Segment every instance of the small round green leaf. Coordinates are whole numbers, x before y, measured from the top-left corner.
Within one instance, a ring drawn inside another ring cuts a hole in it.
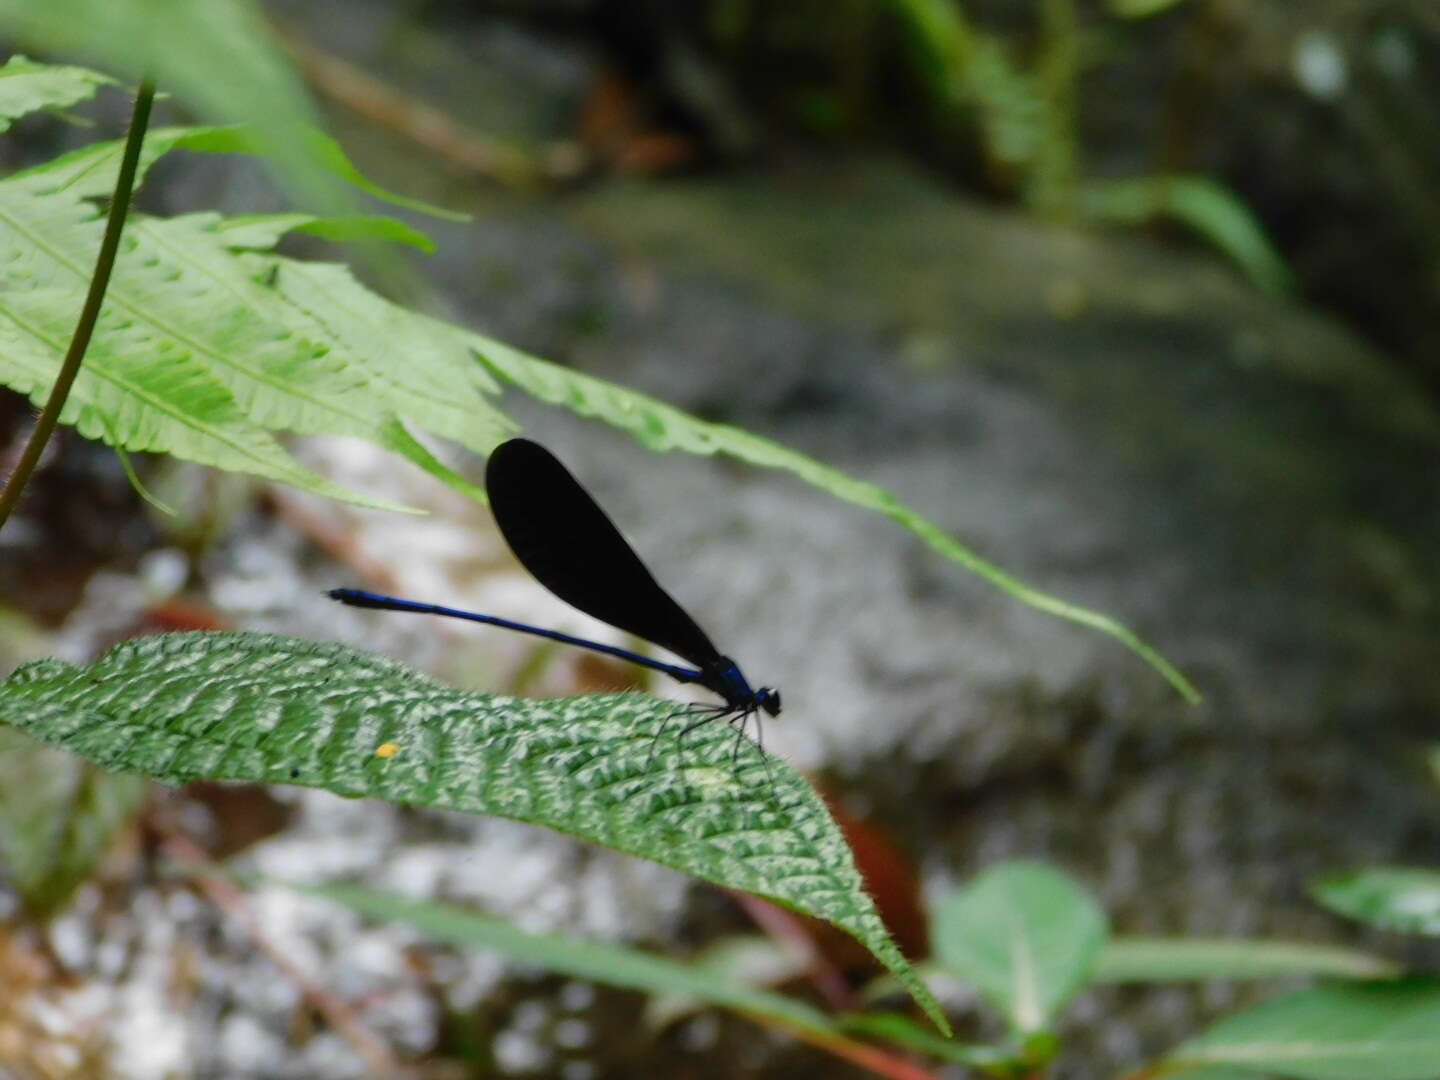
[[[634,693],[538,700],[462,692],[393,662],[337,644],[259,634],[191,632],[125,641],[86,667],[49,659],[24,666],[0,686],[0,720],[114,770],[143,773],[172,784],[200,778],[300,784],[347,795],[501,816],[544,825],[772,900],[834,924],[857,938],[898,978],[942,1030],[949,1030],[936,1002],[890,940],[838,828],[809,784],[793,770],[721,724],[703,725],[680,742],[677,703]]]
[[[990,1003],[1005,1014],[1013,1030],[1022,1033],[1043,1031],[1063,1004],[1087,982],[1107,935],[1106,917],[1093,899],[1069,878],[1046,865],[1013,860],[988,869],[974,883],[942,900],[935,911],[932,932],[936,962],[945,970],[974,984]]]
[[[1377,867],[1333,876],[1314,883],[1310,890],[1317,902],[1336,913],[1388,931],[1440,937],[1440,871],[1406,867]]]

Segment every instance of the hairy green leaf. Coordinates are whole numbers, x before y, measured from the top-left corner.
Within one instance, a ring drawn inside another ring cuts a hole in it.
[[[1440,871],[1405,867],[1375,867],[1328,877],[1312,884],[1311,894],[1320,903],[1336,913],[1388,931],[1440,937]]]
[[[1230,1066],[1301,1080],[1434,1080],[1440,1065],[1440,979],[1413,979],[1400,982],[1325,986],[1290,994],[1224,1019],[1170,1052],[1160,1075],[1186,1076],[1193,1067]]]
[[[1154,668],[1191,703],[1199,701],[1198,691],[1173,664],[1127,627],[1104,614],[1075,605],[1027,585],[981,557],[882,488],[850,476],[791,449],[735,427],[703,421],[644,394],[531,357],[498,342],[474,334],[474,350],[497,377],[520,388],[536,398],[603,421],[625,431],[646,447],[659,451],[678,449],[697,454],[725,453],[753,465],[782,469],[842,500],[889,517],[923,539],[932,549],[1033,608],[1116,637]]]
[[[1158,982],[1218,979],[1249,980],[1311,975],[1356,979],[1378,979],[1400,975],[1400,968],[1388,959],[1353,949],[1300,942],[1236,939],[1122,937],[1110,940],[1099,955],[1093,978],[1101,982]]]
[[[31,916],[44,919],[61,908],[104,855],[118,829],[134,818],[148,785],[142,777],[106,772],[73,755],[53,748],[15,730],[0,728],[0,860],[5,874]]]
[[[322,787],[341,794],[503,816],[547,826],[770,899],[830,922],[856,937],[889,968],[947,1034],[938,1006],[888,936],[835,823],[805,779],[720,724],[705,725],[680,744],[676,703],[632,693],[535,700],[462,692],[389,661],[336,644],[245,633],[182,633],[125,641],[88,666],[48,660],[22,666],[0,688],[0,720],[114,770],[142,773],[173,784],[199,778],[289,783]]]
[[[7,131],[14,120],[33,112],[48,109],[61,109],[89,99],[99,87],[114,82],[107,76],[76,66],[41,64],[19,55],[11,57],[0,69],[0,133]]]
[[[932,939],[936,963],[948,972],[974,984],[990,1003],[1005,1014],[1012,1029],[1023,1034],[1044,1030],[1062,1006],[1087,982],[1108,933],[1104,914],[1090,896],[1062,874],[1043,864],[1017,860],[993,866],[968,886],[940,901],[932,917]]]

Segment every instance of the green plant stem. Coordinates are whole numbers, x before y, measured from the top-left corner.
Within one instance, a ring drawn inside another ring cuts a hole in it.
[[[1041,7],[1041,51],[1034,75],[1046,105],[1046,130],[1026,180],[1025,198],[1029,206],[1044,214],[1064,218],[1073,215],[1076,198],[1076,170],[1078,153],[1076,127],[1076,102],[1079,67],[1079,15],[1075,0],[1043,0]]]
[[[86,298],[54,386],[15,468],[0,494],[0,528],[7,521],[53,433],[91,340],[113,268],[124,223],[128,213],[143,139],[148,123],[155,92],[154,81],[146,77],[139,85],[114,192],[108,211],[105,230]]]
[[[785,1031],[825,1052],[889,1080],[939,1080],[934,1072],[911,1062],[885,1049],[856,1041],[841,1035],[832,1035],[791,1023],[776,1017],[753,1012],[743,1012],[759,1024]]]

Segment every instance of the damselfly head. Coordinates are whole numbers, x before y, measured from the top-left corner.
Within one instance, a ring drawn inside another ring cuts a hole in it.
[[[781,696],[778,690],[767,687],[762,687],[755,692],[755,701],[769,716],[776,717],[781,713]]]

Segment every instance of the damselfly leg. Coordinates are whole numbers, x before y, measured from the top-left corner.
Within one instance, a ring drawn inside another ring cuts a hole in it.
[[[763,737],[763,722],[761,710],[756,709],[749,711],[754,716],[757,732],[756,743],[760,758],[767,772],[767,776],[773,787],[773,776],[768,755],[764,752]]]
[[[773,779],[768,758],[763,749],[763,726],[759,708],[749,707],[733,713],[726,718],[726,722],[735,732],[735,740],[732,750],[732,772],[738,773],[738,756],[742,743],[750,742],[745,736],[746,728],[750,719],[754,718],[757,730],[757,738],[754,743],[757,752],[770,780],[773,784]]]
[[[726,707],[703,703],[692,703],[666,716],[657,727],[654,735],[651,740],[646,765],[647,771],[653,762],[654,754],[660,738],[670,726],[671,722],[677,719],[695,717],[699,718],[682,728],[678,741],[683,746],[684,737],[698,727],[713,720],[727,711]]]
[[[726,705],[704,704],[691,704],[672,713],[662,720],[651,739],[646,765],[647,769],[651,766],[660,737],[670,728],[671,722],[682,717],[688,720],[676,738],[677,748],[682,749],[687,736],[706,724],[722,719],[735,731],[735,741],[732,751],[732,770],[738,771],[738,757],[742,743],[748,741],[745,736],[746,727],[751,717],[755,719],[758,737],[763,740],[763,729],[758,709],[752,707],[735,710]],[[768,775],[770,768],[768,759],[764,753],[762,744],[757,748]]]

